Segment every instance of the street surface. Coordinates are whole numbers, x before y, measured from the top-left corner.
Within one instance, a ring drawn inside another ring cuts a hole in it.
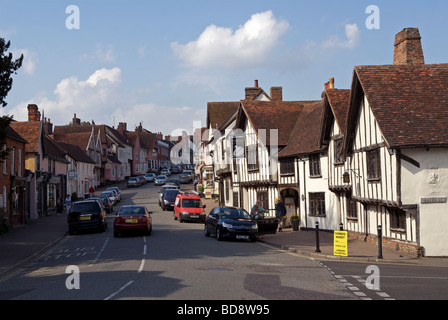
[[[329,300],[365,299],[370,300],[427,299],[448,299],[448,268],[419,267],[400,265],[376,265],[380,281],[369,279],[368,264],[334,261],[318,261],[282,250],[261,242],[231,241],[218,241],[213,237],[204,237],[202,223],[181,223],[173,219],[172,211],[162,211],[158,204],[158,187],[148,184],[142,187],[122,190],[122,201],[114,208],[115,214],[122,204],[144,204],[153,214],[153,232],[151,236],[131,235],[118,238],[113,238],[113,225],[114,213],[108,215],[108,230],[104,233],[87,233],[68,236],[57,246],[25,267],[12,274],[0,283],[0,300],[138,300],[142,299],[161,300],[225,300],[229,301],[254,300]],[[375,288],[367,288],[366,281],[379,285]],[[191,190],[192,184],[181,186],[186,190]],[[213,208],[205,208],[208,213]]]

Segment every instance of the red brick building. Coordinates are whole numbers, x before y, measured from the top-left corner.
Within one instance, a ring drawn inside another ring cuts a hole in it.
[[[23,224],[25,221],[25,189],[26,184],[25,171],[25,146],[28,142],[10,127],[8,127],[6,143],[2,148],[8,151],[8,155],[6,159],[1,161],[0,176],[0,207],[4,216],[3,218],[8,226],[14,226]]]

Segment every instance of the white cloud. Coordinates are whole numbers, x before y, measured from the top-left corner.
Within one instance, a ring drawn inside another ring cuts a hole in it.
[[[165,135],[170,134],[172,130],[182,127],[192,132],[193,121],[200,121],[206,118],[203,109],[197,110],[184,104],[174,107],[147,102],[143,102],[148,93],[160,88],[161,84],[157,83],[151,88],[134,89],[128,92],[122,85],[122,72],[120,68],[104,69],[97,70],[86,79],[80,80],[76,77],[65,78],[57,84],[51,97],[43,91],[27,101],[22,102],[14,107],[1,109],[0,114],[6,114],[13,115],[16,121],[27,121],[28,117],[27,104],[37,104],[42,115],[51,120],[54,125],[64,125],[69,123],[75,114],[82,121],[94,121],[98,124],[116,125],[120,122],[127,122],[128,130],[132,131],[142,121],[145,128],[153,132],[161,132]]]
[[[345,34],[346,38],[347,39],[341,40],[339,36],[335,35],[330,38],[322,43],[322,47],[325,48],[343,48],[352,49],[356,46],[358,45],[360,38],[360,32],[359,27],[355,24],[349,24],[345,25]]]
[[[22,69],[26,75],[34,75],[36,70],[36,66],[38,62],[37,54],[34,52],[28,49],[16,49],[11,51],[15,59],[19,58],[23,53],[24,57],[22,65]]]
[[[41,93],[28,101],[21,103],[7,112],[13,115],[15,120],[22,121],[26,121],[28,117],[26,105],[30,104],[37,104],[41,112],[54,123],[59,125],[69,123],[75,112],[82,121],[90,121],[94,118],[95,122],[102,121],[110,123],[112,118],[112,111],[123,106],[124,98],[120,88],[121,80],[121,71],[118,67],[112,69],[101,69],[96,71],[84,81],[80,81],[75,77],[67,78],[58,83],[54,92],[54,97],[48,97],[45,93]]]
[[[218,66],[228,68],[251,67],[266,61],[268,55],[271,50],[277,46],[280,38],[289,28],[288,22],[284,20],[280,21],[276,19],[272,11],[267,11],[260,13],[254,14],[245,24],[241,26],[234,32],[229,28],[219,27],[215,25],[211,25],[205,29],[198,39],[183,45],[176,42],[171,44],[172,49],[177,57],[181,60],[185,62],[186,66],[203,68],[214,67]]]

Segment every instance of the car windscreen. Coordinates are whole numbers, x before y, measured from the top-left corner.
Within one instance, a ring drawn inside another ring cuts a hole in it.
[[[167,200],[174,200],[176,198],[177,194],[181,193],[180,192],[179,190],[166,190],[163,195],[163,198]]]
[[[104,192],[100,194],[100,197],[104,196],[105,197],[112,197],[115,195],[111,192]]]
[[[221,214],[221,218],[226,219],[241,219],[250,220],[252,219],[250,215],[249,215],[247,211],[241,209],[227,208],[222,208],[220,214]]]
[[[135,215],[145,215],[145,211],[143,207],[122,207],[120,210],[118,215],[120,216]]]
[[[93,202],[76,203],[73,205],[70,211],[72,213],[85,213],[96,212],[100,211],[100,208],[98,203],[91,201]]]
[[[202,208],[202,204],[200,199],[183,199],[182,202],[182,206],[186,208]]]

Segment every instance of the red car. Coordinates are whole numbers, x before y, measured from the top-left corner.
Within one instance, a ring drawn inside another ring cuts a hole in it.
[[[143,232],[148,235],[150,235],[152,231],[152,219],[150,215],[153,213],[148,211],[145,206],[141,205],[129,205],[121,207],[114,221],[114,237],[119,237],[122,233],[127,232]]]
[[[179,219],[180,223],[187,220],[192,221],[198,221],[205,222],[206,216],[204,209],[206,206],[202,204],[202,202],[199,196],[195,194],[191,193],[182,193],[177,195],[174,206],[174,211],[173,216],[175,220]]]

